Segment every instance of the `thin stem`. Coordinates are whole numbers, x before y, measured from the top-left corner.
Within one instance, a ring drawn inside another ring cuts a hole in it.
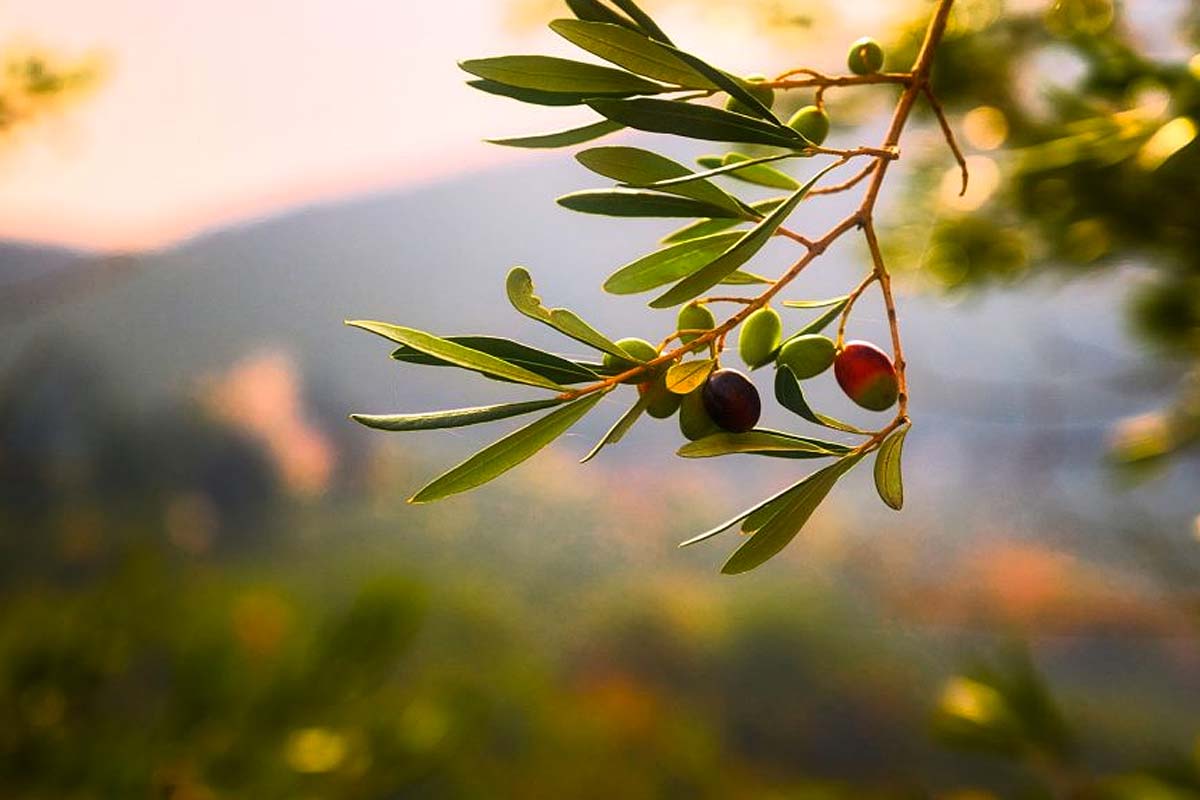
[[[877,161],[872,161],[851,178],[841,183],[825,187],[816,187],[808,192],[809,196],[829,195],[838,193],[849,190],[866,178],[876,169]]]
[[[874,270],[864,278],[848,297],[845,307],[841,313],[836,340],[836,349],[841,350],[844,345],[845,333],[851,312],[855,304],[861,296],[879,277]]]
[[[908,84],[912,79],[911,73],[876,73],[868,75],[846,75],[832,76],[808,69],[796,69],[781,74],[773,81],[765,82],[760,85],[782,90],[819,87],[842,87],[887,84]],[[792,76],[801,74],[810,76],[802,79],[793,79]]]
[[[953,130],[948,121],[941,103],[931,89],[927,81],[923,86],[922,90],[935,114],[947,143],[960,168],[962,180],[960,196],[965,195],[969,184],[969,172],[966,160],[958,144]]]

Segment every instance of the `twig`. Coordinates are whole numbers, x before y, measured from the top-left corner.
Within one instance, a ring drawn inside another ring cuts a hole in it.
[[[968,187],[969,179],[969,172],[966,160],[957,142],[953,130],[948,121],[941,103],[931,89],[927,81],[921,88],[937,118],[943,134],[961,170],[962,181],[960,195],[965,195]]]

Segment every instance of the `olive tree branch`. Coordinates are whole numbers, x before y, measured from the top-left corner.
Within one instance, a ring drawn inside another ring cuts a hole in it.
[[[857,155],[870,155],[872,163],[844,183],[814,190],[809,194],[830,194],[846,190],[870,178],[860,206],[816,240],[788,231],[782,235],[795,239],[806,248],[806,253],[762,293],[752,298],[709,298],[692,302],[727,301],[744,304],[736,314],[687,343],[636,366],[588,386],[562,393],[559,398],[566,400],[609,389],[624,381],[636,378],[693,353],[710,347],[719,355],[727,335],[756,311],[764,307],[835,241],[854,227],[862,230],[872,257],[873,272],[856,287],[839,326],[838,345],[842,344],[850,307],[874,281],[879,283],[888,320],[898,385],[898,408],[893,420],[852,451],[861,454],[877,448],[891,433],[909,423],[906,367],[892,282],[880,248],[874,224],[874,212],[890,163],[899,157],[899,141],[919,95],[929,98],[945,133],[950,128],[928,84],[936,50],[943,37],[953,0],[939,0],[915,61],[910,72],[852,76],[828,76],[810,69],[792,70],[763,85],[781,89],[879,84],[898,84],[904,86],[881,147],[836,151],[813,147],[814,152],[839,155],[842,163]],[[965,175],[965,163],[951,133],[947,137]],[[662,344],[662,348],[678,337],[679,331]],[[800,74],[810,76],[800,80],[789,79]]]

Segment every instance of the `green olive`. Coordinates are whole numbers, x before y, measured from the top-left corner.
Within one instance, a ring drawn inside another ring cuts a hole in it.
[[[753,84],[766,82],[767,78],[762,75],[753,75],[739,81],[747,91],[769,109],[773,106],[774,98],[774,90],[767,86],[757,86]],[[757,114],[742,102],[733,97],[728,97],[725,106],[726,110],[749,116],[757,116]]]
[[[835,343],[827,337],[817,334],[796,336],[784,343],[780,350],[776,364],[789,368],[798,379],[812,378],[828,370],[833,364],[836,354]]]
[[[801,134],[807,140],[818,146],[824,142],[828,135],[830,127],[830,118],[824,110],[814,105],[808,105],[798,110],[788,122],[789,127]]]
[[[679,424],[680,430],[684,437],[692,441],[698,440],[721,430],[711,418],[706,409],[703,396],[703,386],[684,396],[681,400],[679,414]]]
[[[659,353],[653,345],[642,339],[634,337],[618,340],[616,344],[631,355],[635,360],[619,358],[612,354],[606,352],[603,357],[603,366],[614,373],[624,372],[635,367],[640,363],[650,361],[658,357]],[[645,374],[637,377],[624,379],[623,383],[636,384],[645,379]]]
[[[851,71],[858,75],[867,75],[879,72],[882,68],[884,61],[884,51],[880,44],[874,39],[870,37],[862,37],[851,44],[848,56],[848,65]]]
[[[779,345],[782,333],[782,321],[778,312],[768,306],[754,312],[743,322],[739,333],[738,346],[739,354],[744,362],[753,369],[769,362],[772,354]]]
[[[677,331],[698,330],[710,330],[716,326],[715,316],[706,305],[685,305],[680,310],[677,317]],[[696,339],[700,334],[694,333],[680,334],[679,341],[685,345]]]
[[[638,392],[645,400],[647,413],[652,417],[658,419],[665,419],[670,417],[679,409],[681,402],[681,396],[670,391],[666,385],[666,376],[665,371],[653,380],[638,384]]]

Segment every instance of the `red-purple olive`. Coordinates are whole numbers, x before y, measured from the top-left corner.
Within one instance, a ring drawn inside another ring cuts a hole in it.
[[[851,71],[858,75],[866,75],[879,72],[882,68],[884,60],[883,48],[876,40],[870,37],[862,37],[851,44],[848,55],[848,65]]]
[[[779,345],[782,333],[782,320],[778,312],[768,306],[755,311],[743,322],[739,331],[738,347],[739,355],[746,364],[752,368],[756,368],[768,362]]]
[[[814,105],[809,105],[801,108],[789,119],[788,126],[799,133],[812,144],[820,146],[825,140],[830,130],[830,118],[826,112]]]
[[[729,369],[721,369],[712,374],[702,388],[702,396],[704,407],[712,421],[723,430],[734,433],[742,433],[753,429],[759,420],[761,413],[761,402],[757,389],[747,377],[738,371]]]
[[[862,341],[854,341],[846,343],[834,362],[835,375],[839,384],[848,397],[861,407],[875,411],[884,411],[896,403],[899,389],[896,370],[888,354],[873,344]]]

